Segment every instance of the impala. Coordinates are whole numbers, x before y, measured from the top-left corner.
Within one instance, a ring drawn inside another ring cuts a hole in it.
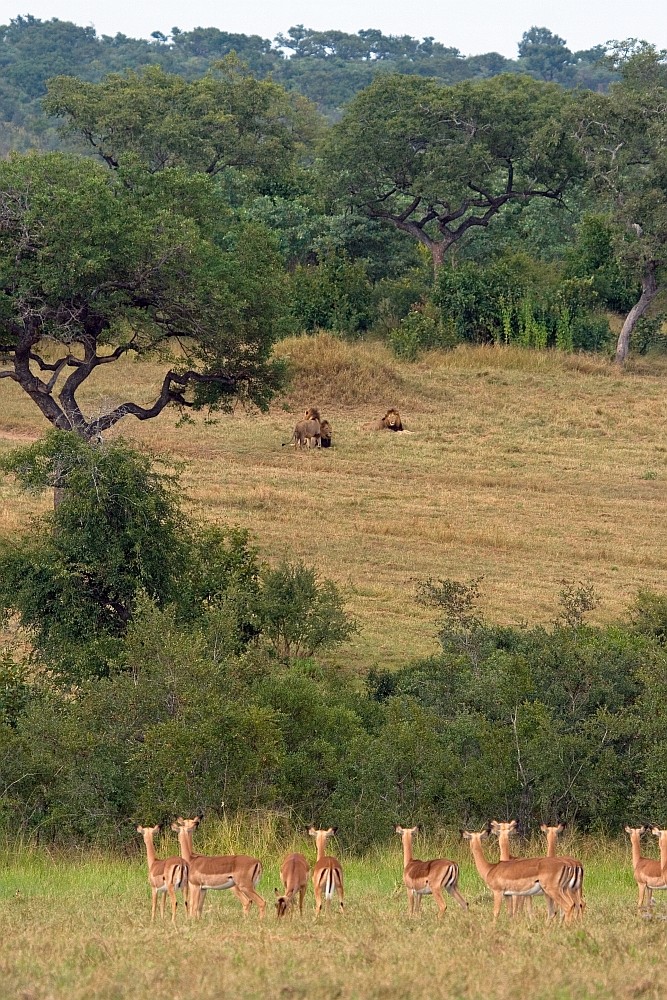
[[[433,895],[439,910],[438,917],[442,916],[446,910],[447,904],[442,892],[443,888],[454,897],[463,909],[468,909],[468,904],[458,889],[459,868],[456,863],[447,859],[436,859],[428,861],[413,859],[412,837],[420,827],[407,828],[397,825],[394,831],[401,836],[404,862],[403,880],[407,890],[409,915],[417,915],[420,909],[421,897],[427,895]]]
[[[162,860],[156,858],[154,843],[154,837],[160,830],[160,825],[152,827],[137,826],[137,832],[142,835],[146,848],[148,867],[148,877],[152,895],[151,921],[155,919],[158,895],[160,896],[160,915],[164,918],[166,895],[170,896],[172,912],[172,922],[175,922],[177,904],[175,890],[181,889],[187,906],[188,866],[183,857],[172,857]]]
[[[303,913],[303,906],[310,869],[309,863],[302,853],[292,853],[285,858],[280,870],[280,876],[283,887],[283,892],[281,896],[276,888],[274,891],[276,896],[276,909],[278,917],[285,916],[287,912],[292,912],[292,905],[298,893],[300,915]]]
[[[543,858],[515,859],[491,864],[484,855],[481,841],[488,836],[488,829],[480,832],[464,831],[462,835],[469,842],[474,861],[479,874],[494,894],[493,920],[496,921],[501,908],[503,896],[531,896],[543,892],[555,907],[560,908],[564,914],[565,922],[569,924],[575,909],[575,903],[568,889],[570,881],[577,875],[572,866],[558,858]]]
[[[205,893],[209,890],[230,889],[241,903],[244,913],[247,914],[253,902],[257,904],[262,918],[265,914],[266,902],[257,892],[255,888],[262,874],[262,866],[258,859],[242,855],[222,856],[206,856],[194,853],[192,846],[192,835],[199,825],[201,818],[184,819],[180,816],[171,827],[178,833],[181,850],[189,866],[189,884],[190,888],[189,913],[191,917],[200,916],[202,911]]]
[[[667,889],[667,885],[662,875],[662,868],[660,860],[641,857],[640,840],[643,833],[647,832],[648,827],[632,828],[626,825],[625,832],[629,833],[632,849],[633,874],[638,887],[639,896],[638,901],[638,907],[641,911],[643,906],[650,907],[653,901],[652,896],[654,890]]]
[[[497,836],[501,861],[517,860],[512,855],[510,849],[510,837],[517,832],[517,821],[501,822],[493,820],[490,825],[492,833]],[[532,902],[531,897],[513,896],[507,896],[507,905],[510,915],[515,916],[524,909],[528,917],[532,917]]]
[[[335,857],[324,855],[328,839],[336,833],[337,828],[317,829],[311,826],[308,831],[309,835],[315,838],[317,857],[312,876],[315,896],[315,916],[319,916],[324,901],[327,905],[337,892],[341,914],[344,911],[344,895],[342,869],[339,861]]]
[[[660,853],[661,879],[667,883],[667,829],[661,829],[655,826],[651,827],[651,833],[658,838]]]
[[[540,830],[546,835],[547,843],[547,857],[559,857],[563,860],[571,864],[575,869],[581,871],[581,881],[570,886],[570,890],[575,901],[576,910],[575,915],[582,918],[585,905],[583,898],[583,867],[578,860],[570,856],[557,855],[557,840],[559,835],[565,828],[566,824],[562,822],[554,826],[549,826],[545,824],[541,824]]]

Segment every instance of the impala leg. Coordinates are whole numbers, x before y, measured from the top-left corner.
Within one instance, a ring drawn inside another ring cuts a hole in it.
[[[431,884],[431,891],[438,908],[438,917],[441,918],[446,911],[447,906],[446,899],[443,897],[441,885]]]
[[[410,917],[414,917],[414,893],[410,888],[406,888],[407,893],[408,905],[408,913]]]
[[[503,897],[503,893],[500,891],[495,891],[494,894],[493,922],[495,923],[500,913],[502,907]]]
[[[342,883],[337,880],[336,885],[336,892],[337,892],[340,911],[342,914],[344,911],[344,891]]]
[[[171,907],[172,913],[172,923],[175,923],[176,919],[176,915],[177,903],[175,890],[173,884],[168,884],[168,891],[170,898]]]
[[[153,887],[151,889],[152,896],[151,907],[151,921],[152,923],[155,919],[157,904],[157,889]]]
[[[453,886],[447,890],[453,898],[458,902],[462,909],[467,910],[468,908],[468,903],[462,895],[457,886]]]
[[[242,903],[244,910],[244,914],[248,913],[253,901],[258,906],[260,913],[260,918],[264,918],[266,907],[266,901],[257,893],[251,881],[250,883],[232,887],[235,893]],[[244,903],[241,897],[245,898],[246,902]]]
[[[306,891],[306,886],[304,886],[299,889],[299,909],[300,915],[303,915],[303,910]]]
[[[160,916],[163,920],[165,915],[166,895],[166,891],[162,891],[160,894]]]

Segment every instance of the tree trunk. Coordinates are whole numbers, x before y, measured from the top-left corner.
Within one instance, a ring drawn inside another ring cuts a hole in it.
[[[645,312],[657,293],[658,287],[656,275],[657,265],[655,261],[649,261],[645,267],[641,282],[642,286],[642,292],[638,301],[632,308],[627,316],[618,339],[615,358],[616,362],[622,365],[627,359],[631,334],[637,322]]]

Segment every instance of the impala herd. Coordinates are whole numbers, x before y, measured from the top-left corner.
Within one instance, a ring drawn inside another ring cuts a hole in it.
[[[481,832],[462,831],[462,837],[468,841],[477,872],[493,894],[493,921],[497,920],[505,898],[511,917],[523,909],[530,916],[532,896],[545,895],[548,921],[558,914],[564,923],[580,920],[584,912],[583,886],[584,868],[576,858],[556,854],[557,839],[565,825],[540,826],[547,839],[547,855],[530,858],[514,858],[510,852],[510,838],[517,830],[516,820],[509,822],[493,822]],[[176,918],[176,890],[182,892],[189,918],[201,916],[206,891],[230,888],[247,915],[255,902],[261,918],[265,916],[266,902],[255,889],[263,872],[259,859],[244,855],[212,856],[194,853],[193,834],[200,824],[200,818],[186,819],[179,817],[171,826],[178,836],[181,855],[161,860],[156,858],[153,839],[161,827],[137,827],[145,842],[152,899],[151,920],[155,919],[159,896],[163,917],[167,894],[170,899],[173,923]],[[327,844],[338,828],[317,829],[311,826],[307,832],[315,839],[316,857],[311,876],[310,864],[302,853],[290,853],[284,860],[280,870],[283,892],[275,888],[277,918],[291,914],[297,902],[302,915],[309,878],[313,883],[316,916],[336,896],[342,914],[344,910],[343,872],[339,859],[326,853]],[[401,838],[403,849],[403,881],[407,891],[409,916],[418,916],[423,895],[433,895],[441,917],[448,908],[444,892],[454,898],[465,911],[469,906],[458,887],[459,869],[457,862],[444,858],[423,861],[413,858],[412,840],[419,827],[407,828],[397,825],[394,830]],[[667,829],[643,826],[638,828],[624,827],[631,840],[634,877],[639,891],[638,909],[651,907],[653,891],[667,888]],[[640,837],[649,831],[659,839],[660,860],[641,857]],[[486,858],[482,843],[491,833],[499,839],[500,861],[493,863]]]

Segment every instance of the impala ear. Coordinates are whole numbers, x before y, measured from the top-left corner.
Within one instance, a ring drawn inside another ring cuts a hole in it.
[[[311,825],[308,829],[307,831],[310,836],[315,836],[317,832],[316,828],[315,827]]]
[[[518,825],[518,821],[514,818],[510,823],[510,829],[514,831],[515,830],[517,829]]]
[[[332,835],[336,836],[338,829],[337,825],[336,827],[331,827],[330,830],[331,835]]]
[[[399,825],[395,825],[394,828],[394,832],[395,832],[401,835],[404,831],[403,827]]]

